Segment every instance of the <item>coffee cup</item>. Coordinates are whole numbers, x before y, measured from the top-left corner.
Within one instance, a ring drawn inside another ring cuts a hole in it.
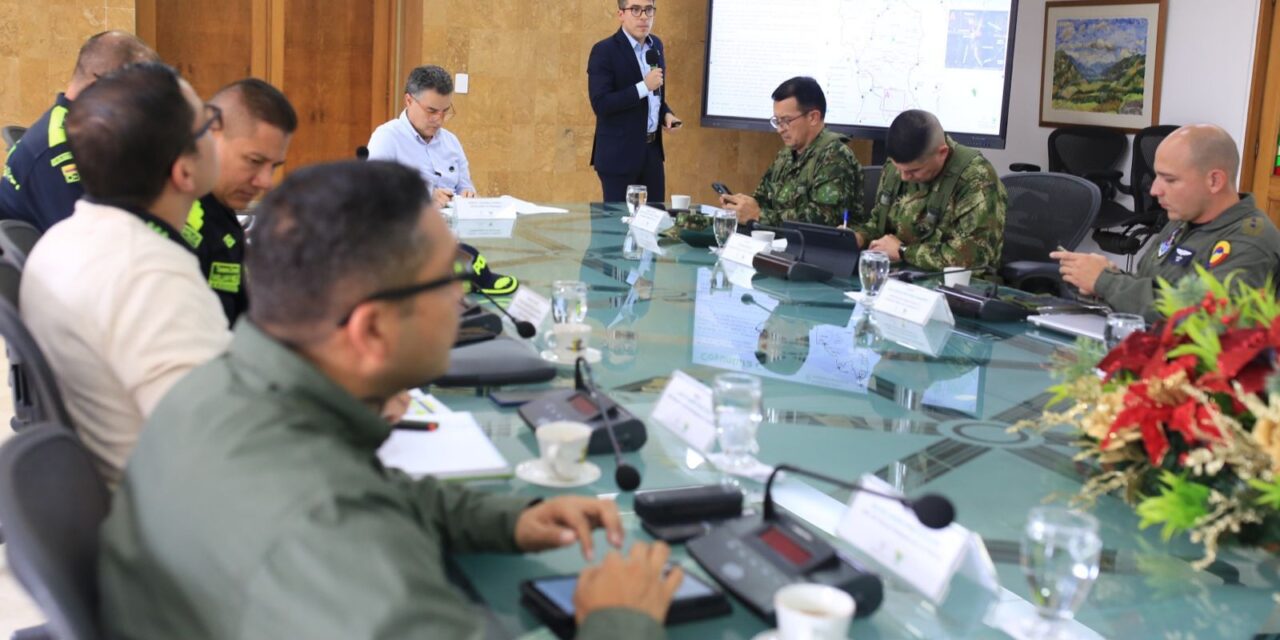
[[[571,361],[586,353],[589,346],[589,340],[591,333],[591,327],[585,324],[571,323],[555,324],[552,329],[553,351],[560,360]]]
[[[828,585],[809,583],[798,583],[783,587],[775,593],[774,600],[779,636],[782,640],[843,640],[846,636],[856,608],[855,600],[847,592]]]
[[[674,210],[686,210],[690,209],[691,203],[691,196],[685,195],[671,195],[671,208]]]
[[[590,437],[593,431],[589,426],[578,422],[568,421],[556,421],[539,426],[536,430],[535,434],[539,449],[539,457],[554,476],[566,480],[576,479],[581,474]]]
[[[775,232],[764,230],[756,230],[751,232],[751,236],[753,240],[764,242],[767,247],[771,247],[775,237]]]
[[[970,283],[972,272],[968,267],[960,266],[949,266],[944,269],[944,284],[947,286],[966,286]]]

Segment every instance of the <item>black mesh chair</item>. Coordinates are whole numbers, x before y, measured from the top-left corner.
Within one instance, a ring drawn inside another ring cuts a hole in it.
[[[862,166],[864,177],[863,206],[863,213],[865,217],[876,206],[876,196],[883,169],[882,165]]]
[[[19,220],[0,220],[0,258],[9,263],[21,269],[32,249],[41,236],[41,232],[29,223]]]
[[[1089,126],[1071,126],[1055,129],[1048,138],[1049,172],[1067,173],[1087,179],[1098,185],[1104,200],[1111,200],[1116,192],[1115,184],[1122,175],[1118,167],[1128,149],[1128,139],[1121,130]],[[1010,170],[1016,172],[1040,172],[1041,166],[1024,163],[1015,163],[1010,166]]]
[[[97,620],[98,602],[97,568],[98,530],[109,509],[109,493],[93,464],[90,454],[66,425],[48,424],[16,435],[0,447],[0,520],[4,525],[7,559],[15,577],[49,620],[44,627],[19,631],[14,638],[46,637],[61,640],[95,640],[101,636]]]
[[[1129,185],[1122,183],[1120,172],[1115,172],[1107,178],[1114,191],[1132,196],[1134,207],[1130,209],[1113,200],[1104,201],[1095,225],[1098,230],[1092,236],[1101,249],[1110,253],[1128,256],[1130,262],[1152,236],[1159,232],[1167,221],[1167,214],[1155,198],[1150,195],[1150,190],[1155,178],[1154,159],[1156,150],[1166,137],[1179,127],[1175,125],[1160,125],[1146,128],[1137,133],[1134,138]]]
[[[9,362],[9,380],[14,408],[11,426],[15,431],[21,431],[35,424],[52,421],[67,425],[71,424],[54,375],[43,353],[20,317],[17,304],[20,273],[14,265],[0,261],[0,336],[4,339]]]
[[[1002,262],[999,275],[1012,287],[1037,293],[1065,294],[1057,263],[1049,258],[1049,253],[1060,247],[1073,251],[1082,241],[1094,223],[1102,201],[1101,191],[1096,184],[1083,178],[1063,173],[1036,172],[1011,174],[1001,177],[1008,194]]]
[[[19,141],[26,131],[26,127],[14,125],[10,125],[0,128],[0,137],[4,142],[7,148],[11,148]]]

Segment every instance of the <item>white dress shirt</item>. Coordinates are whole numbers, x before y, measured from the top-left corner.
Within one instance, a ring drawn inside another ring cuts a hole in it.
[[[649,91],[643,79],[636,86],[638,97],[644,99],[647,95],[648,101],[648,108],[647,133],[656,133],[659,123],[659,115],[661,100],[656,91]],[[630,34],[622,30],[632,47],[641,70],[642,77],[647,75],[652,68],[646,60],[646,53],[651,47],[650,40],[647,36],[643,43],[633,38]]]
[[[367,146],[370,160],[386,160],[395,161],[417,170],[432,188],[447,188],[458,194],[466,190],[475,190],[469,172],[469,165],[459,140],[455,135],[441,127],[430,141],[424,140],[409,121],[406,111],[402,111],[399,117],[380,125],[373,133]]]

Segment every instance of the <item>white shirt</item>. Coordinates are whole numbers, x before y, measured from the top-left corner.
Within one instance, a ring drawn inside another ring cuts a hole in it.
[[[449,189],[458,194],[465,190],[475,190],[469,171],[469,165],[459,140],[455,135],[441,127],[430,141],[424,140],[409,121],[406,112],[402,111],[399,117],[380,125],[373,133],[368,144],[369,160],[386,160],[395,161],[418,170],[431,188],[442,188]]]
[[[225,351],[231,338],[219,301],[202,277],[197,259],[191,251],[147,226],[139,217],[117,208],[90,203],[83,199],[77,202],[73,215],[50,228],[37,243],[25,265],[20,288],[20,314],[52,367],[74,427],[95,458],[106,481],[114,488],[147,417],[165,393],[187,372]]]
[[[648,98],[648,109],[647,132],[652,133],[657,132],[661,100],[657,93],[649,91],[643,80],[635,85],[640,99]],[[643,76],[647,76],[652,67],[647,63],[646,54],[651,47],[650,38],[646,36],[645,42],[638,41],[623,29],[624,34],[630,43],[635,54]]]

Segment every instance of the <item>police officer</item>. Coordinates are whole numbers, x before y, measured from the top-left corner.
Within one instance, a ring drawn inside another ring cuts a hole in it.
[[[219,176],[213,191],[196,202],[181,233],[197,254],[203,275],[220,300],[229,323],[233,324],[249,304],[243,271],[245,247],[245,233],[237,217],[237,211],[244,210],[271,187],[275,170],[284,163],[290,139],[297,127],[297,114],[284,94],[268,83],[254,77],[234,82],[219,90],[208,102],[222,111],[223,127],[214,133],[218,148]]]
[[[861,247],[886,253],[892,262],[905,264],[928,271],[939,271],[950,266],[964,266],[980,271],[993,271],[998,267],[1003,243],[1007,194],[993,167],[977,150],[959,144],[945,134],[935,115],[921,110],[908,110],[896,117],[886,133],[886,153],[890,161],[884,168],[874,206],[866,224],[854,227]]]
[[[1060,251],[1050,255],[1059,261],[1063,280],[1079,288],[1082,294],[1096,294],[1115,310],[1142,314],[1151,322],[1161,318],[1155,306],[1158,278],[1174,284],[1186,275],[1194,275],[1196,265],[1204,267],[1221,280],[1234,273],[1234,282],[1260,287],[1280,269],[1280,234],[1264,212],[1259,210],[1252,195],[1239,195],[1235,189],[1240,156],[1235,143],[1221,127],[1201,124],[1182,127],[1165,139],[1158,148],[1155,158],[1156,177],[1150,192],[1168,213],[1170,221],[1156,237],[1160,243],[1145,253],[1135,274],[1126,274],[1101,255]]]
[[[862,209],[863,174],[856,158],[846,144],[847,138],[825,128],[826,98],[818,82],[811,77],[794,77],[784,82],[773,92],[774,114],[770,121],[786,145],[777,155],[753,195],[735,194],[721,196],[721,206],[736,212],[740,225],[758,220],[767,225],[776,226],[787,220],[835,226],[864,220]]]
[[[57,222],[71,215],[75,203],[83,193],[77,168],[68,145],[64,122],[72,101],[99,77],[128,63],[158,60],[157,54],[132,34],[120,31],[107,31],[92,36],[81,47],[72,77],[65,91],[57,96],[54,106],[29,127],[19,142],[10,149],[0,181],[0,219],[16,219],[30,223],[42,232]]]

